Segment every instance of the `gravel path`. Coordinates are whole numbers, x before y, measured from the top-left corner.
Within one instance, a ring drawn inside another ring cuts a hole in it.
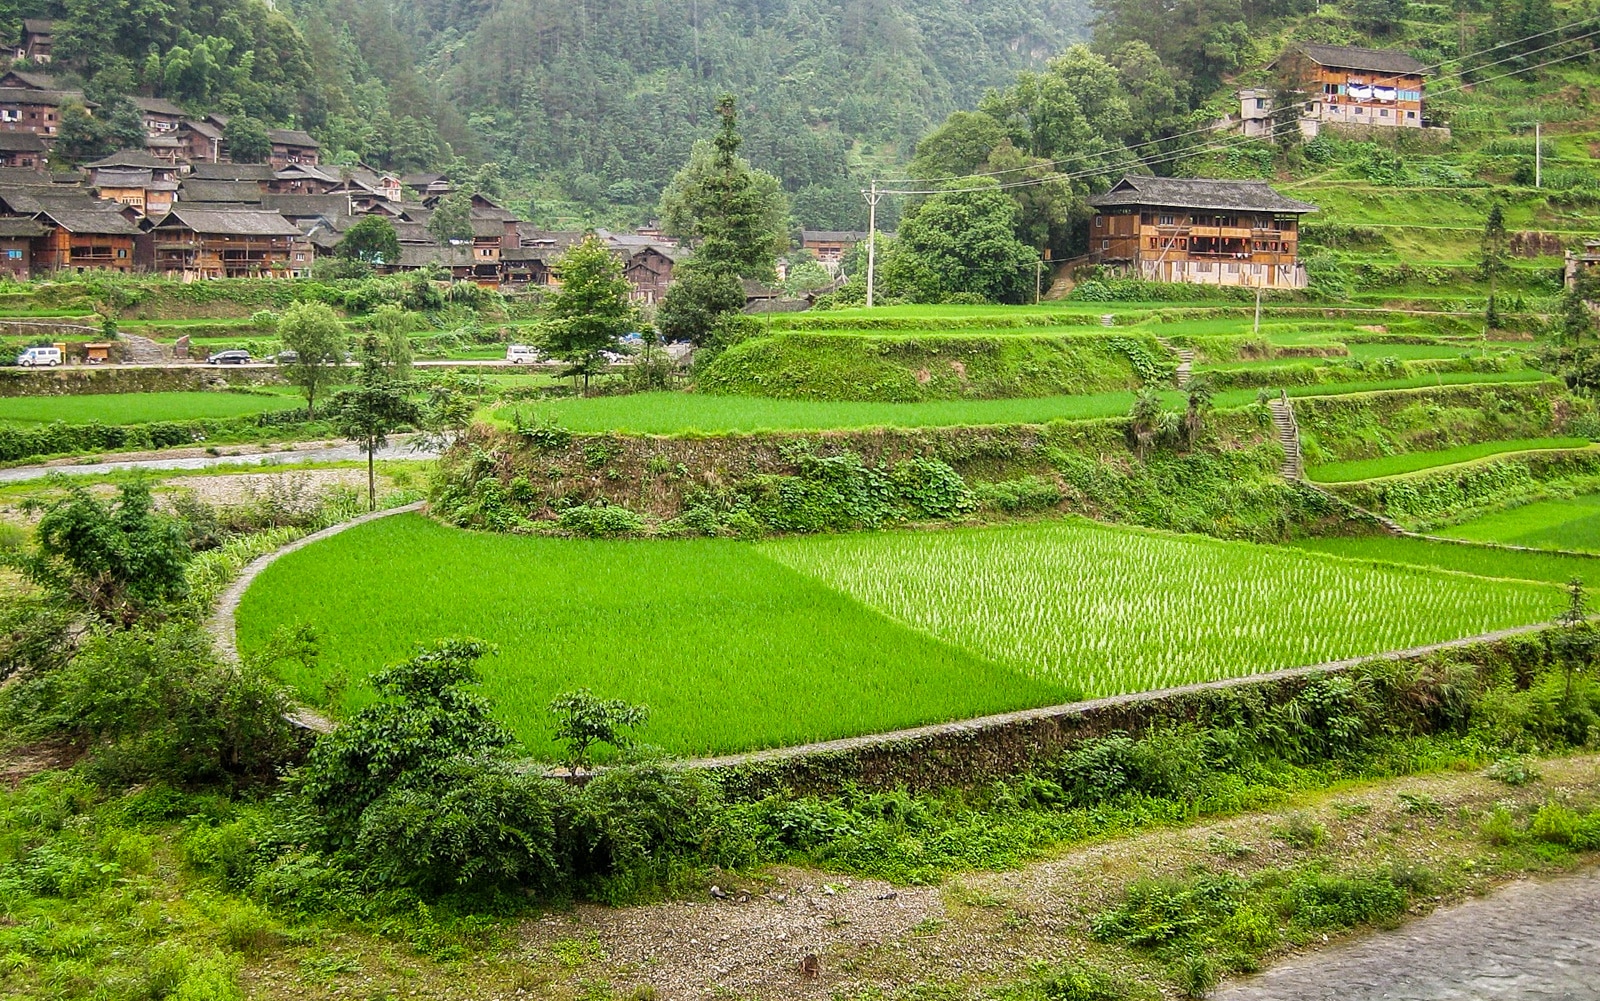
[[[17,466],[0,470],[0,483],[29,481],[53,474],[74,475],[90,475],[129,470],[200,470],[218,466],[251,464],[284,465],[303,463],[365,460],[366,455],[358,446],[351,444],[334,444],[302,449],[228,455],[195,455],[84,463]],[[413,451],[407,442],[396,441],[377,451],[376,457],[382,461],[436,459],[437,453],[429,451]]]
[[[1214,996],[1221,1001],[1379,1001],[1450,1001],[1494,998],[1600,1000],[1600,871],[1589,871],[1552,880],[1519,882],[1487,897],[1442,909],[1396,930],[1287,961],[1263,974],[1224,988]]]

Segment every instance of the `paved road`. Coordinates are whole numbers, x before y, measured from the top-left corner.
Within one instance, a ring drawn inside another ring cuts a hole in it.
[[[340,444],[295,450],[230,455],[173,457],[71,464],[19,466],[0,470],[0,483],[29,481],[53,474],[76,475],[91,475],[123,470],[199,470],[224,465],[250,464],[280,466],[314,462],[365,460],[366,456],[356,445]],[[397,441],[378,451],[375,456],[381,460],[417,460],[435,458],[438,453],[429,451],[413,451],[407,443]]]
[[[1579,1001],[1600,1000],[1600,869],[1547,880],[1518,882],[1488,897],[1445,908],[1395,930],[1292,959],[1258,976],[1223,987],[1213,996],[1221,1001],[1462,1001],[1482,999],[1565,999]]]

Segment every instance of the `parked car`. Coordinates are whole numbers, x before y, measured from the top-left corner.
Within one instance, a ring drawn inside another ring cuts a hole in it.
[[[298,353],[293,350],[285,350],[278,353],[273,359],[277,365],[291,365],[298,362]]]
[[[536,348],[526,345],[511,344],[507,348],[505,360],[512,364],[536,364],[542,359]]]
[[[249,363],[253,359],[248,350],[240,349],[229,349],[210,355],[207,359],[207,364],[218,365],[240,365]]]
[[[53,346],[47,347],[29,347],[18,356],[16,364],[25,367],[36,367],[41,366],[54,367],[62,364],[62,353],[60,349]]]

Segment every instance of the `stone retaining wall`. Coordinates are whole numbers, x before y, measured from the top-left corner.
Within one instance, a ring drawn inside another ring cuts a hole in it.
[[[85,395],[148,392],[198,391],[281,384],[283,380],[276,369],[248,368],[197,365],[178,367],[69,367],[49,369],[0,368],[0,397]]]

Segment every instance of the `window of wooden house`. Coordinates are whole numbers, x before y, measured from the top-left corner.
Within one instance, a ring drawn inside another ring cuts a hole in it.
[[[1104,227],[1104,217],[1096,214],[1095,221],[1095,228],[1100,229]]]
[[[1110,239],[1102,239],[1101,244],[1101,249],[1104,250],[1109,249],[1110,245]]]

